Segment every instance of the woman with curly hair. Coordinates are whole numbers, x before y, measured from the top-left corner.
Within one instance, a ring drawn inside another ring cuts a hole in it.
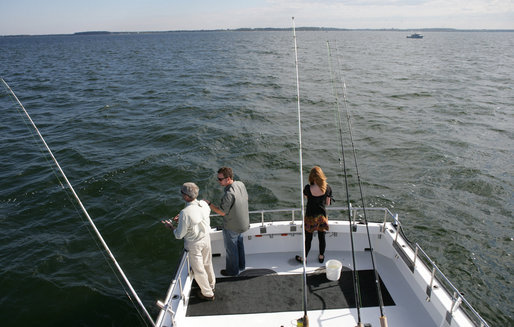
[[[318,231],[319,247],[319,254],[318,259],[320,263],[324,263],[324,254],[326,246],[325,235],[329,229],[327,216],[325,207],[331,203],[332,199],[332,192],[331,187],[327,184],[325,175],[319,166],[316,166],[311,169],[309,176],[309,185],[306,185],[303,191],[304,196],[307,198],[307,204],[304,221],[305,235],[305,255],[307,256],[310,250],[314,231]],[[297,261],[302,262],[302,257],[297,255],[295,258]]]

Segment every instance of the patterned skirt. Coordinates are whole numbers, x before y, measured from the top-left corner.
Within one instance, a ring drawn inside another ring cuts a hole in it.
[[[311,233],[315,231],[320,231],[325,232],[329,230],[328,222],[328,218],[323,215],[319,215],[314,217],[309,216],[305,216],[305,231]]]

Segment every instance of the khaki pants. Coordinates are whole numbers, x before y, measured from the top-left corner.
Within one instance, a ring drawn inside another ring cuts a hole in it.
[[[203,295],[207,297],[211,297],[214,295],[215,281],[215,276],[212,264],[212,256],[210,240],[210,236],[207,234],[203,239],[193,242],[189,242],[185,245],[189,255],[190,264],[194,274],[194,278],[199,286]]]

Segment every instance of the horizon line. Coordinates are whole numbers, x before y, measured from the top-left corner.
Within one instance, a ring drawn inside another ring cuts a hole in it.
[[[86,35],[97,35],[120,34],[140,34],[163,33],[186,32],[208,32],[231,31],[237,32],[240,31],[287,31],[291,30],[291,27],[284,28],[276,27],[267,27],[261,28],[243,27],[245,28],[207,29],[188,29],[144,31],[109,31],[97,30],[85,31],[70,33],[33,34],[20,34],[0,35],[0,37],[19,37],[42,36],[63,36]],[[447,28],[366,28],[346,28],[324,27],[297,27],[296,30],[303,31],[399,31],[397,32],[414,31],[451,32],[456,32],[460,31],[465,32],[514,32],[514,29],[469,29]]]

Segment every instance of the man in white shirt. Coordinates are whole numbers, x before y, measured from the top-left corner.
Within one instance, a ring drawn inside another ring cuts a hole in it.
[[[188,253],[191,267],[194,273],[194,277],[201,290],[198,295],[201,299],[210,301],[214,300],[215,276],[212,265],[212,255],[210,237],[210,209],[208,204],[202,200],[197,200],[199,189],[197,185],[193,183],[184,183],[181,188],[181,193],[186,206],[173,220],[178,221],[177,228],[174,227],[171,219],[162,221],[165,225],[173,230],[174,234],[177,239],[184,239],[184,247]]]

